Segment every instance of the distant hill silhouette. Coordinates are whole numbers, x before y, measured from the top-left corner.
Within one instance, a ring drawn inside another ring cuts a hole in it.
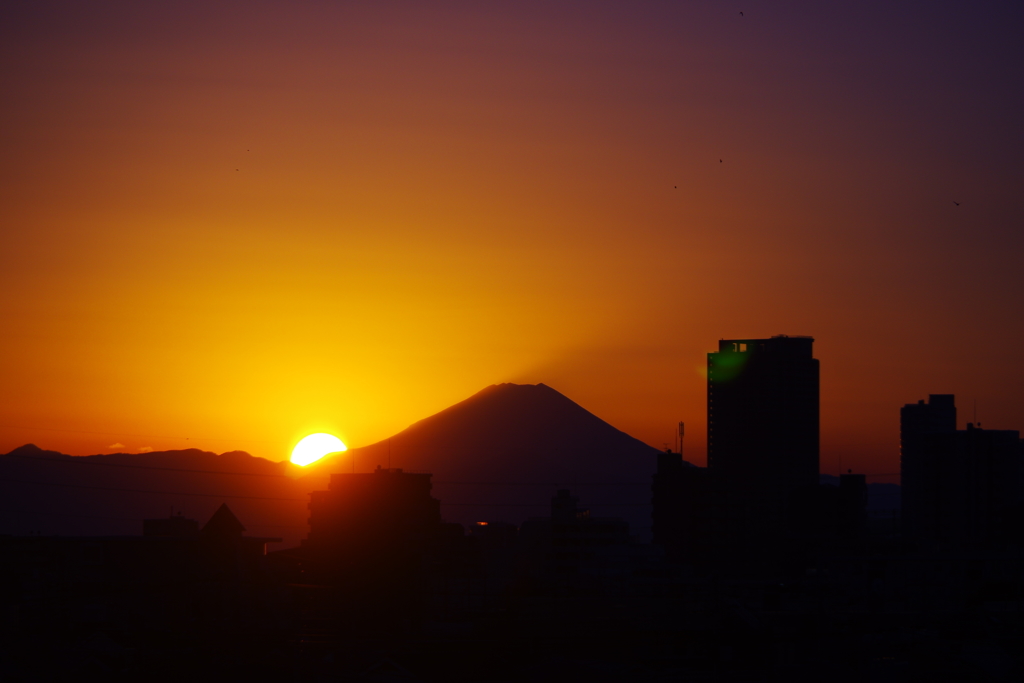
[[[196,449],[143,453],[120,453],[86,456],[70,456],[28,444],[0,457],[0,534],[87,535],[140,535],[144,518],[168,517],[173,510],[204,523],[226,501],[252,535],[283,537],[293,545],[307,532],[306,487],[286,474],[295,468],[288,463],[275,463],[237,450],[219,455]]]
[[[548,386],[504,384],[489,387],[466,400],[418,422],[388,440],[331,457],[303,469],[234,451],[218,455],[196,449],[143,453],[71,456],[26,445],[0,457],[0,534],[140,535],[143,519],[165,517],[173,510],[205,523],[225,501],[251,535],[283,537],[286,542],[276,548],[296,545],[307,533],[309,491],[324,489],[332,472],[350,472],[353,456],[359,472],[368,472],[378,465],[393,467],[434,473],[434,497],[441,499],[444,519],[465,524],[496,519],[518,523],[530,516],[548,515],[550,499],[559,487],[569,487],[595,515],[624,517],[630,521],[632,532],[648,538],[650,523],[650,485],[658,451],[611,426]]]
[[[657,450],[608,424],[547,385],[498,384],[486,388],[471,397],[413,425],[389,439],[326,459],[310,467],[316,473],[350,471],[353,456],[358,471],[367,471],[378,465],[388,468],[389,450],[391,467],[434,473],[434,496],[441,500],[444,519],[469,524],[479,521],[503,520],[517,523],[530,516],[548,514],[550,500],[559,486],[571,488],[582,506],[601,516],[620,516],[629,519],[633,533],[649,536],[651,476],[655,470]]]

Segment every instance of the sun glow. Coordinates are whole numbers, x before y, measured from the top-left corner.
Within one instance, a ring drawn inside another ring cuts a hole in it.
[[[333,453],[346,451],[347,447],[341,440],[332,435],[324,433],[316,433],[304,437],[293,449],[290,460],[294,465],[305,466],[317,461],[327,455]]]

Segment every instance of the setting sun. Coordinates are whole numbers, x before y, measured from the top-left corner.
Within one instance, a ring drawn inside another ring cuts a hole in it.
[[[332,435],[324,433],[317,433],[306,436],[293,449],[290,460],[294,464],[301,466],[308,465],[331,453],[347,451],[346,445],[339,439]]]

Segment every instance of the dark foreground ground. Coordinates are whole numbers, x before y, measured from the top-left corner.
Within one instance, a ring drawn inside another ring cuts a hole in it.
[[[916,606],[910,596],[891,594],[874,578],[860,592],[820,575],[792,582],[699,579],[654,575],[593,582],[587,586],[537,587],[499,596],[448,595],[412,610],[405,598],[373,600],[338,587],[268,584],[244,594],[225,585],[196,599],[195,591],[109,591],[104,594],[21,594],[16,602],[8,592],[0,651],[0,677],[5,681],[64,680],[135,680],[422,681],[932,681],[936,680],[1021,681],[1024,619],[1020,596],[983,586],[962,604]]]

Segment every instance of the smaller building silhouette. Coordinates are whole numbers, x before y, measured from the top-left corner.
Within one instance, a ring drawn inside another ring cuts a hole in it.
[[[438,550],[457,545],[465,537],[461,527],[442,524],[440,502],[431,496],[431,473],[408,473],[400,469],[385,469],[378,466],[375,472],[332,474],[328,490],[311,492],[309,536],[298,549],[281,552],[280,557],[299,564],[302,583],[335,588],[335,598],[316,597],[321,606],[333,603],[332,614],[353,614],[364,627],[384,631],[394,628],[395,624],[423,614]]]
[[[956,430],[956,411],[953,395],[931,395],[928,401],[904,406],[901,410],[901,450],[902,512],[904,537],[917,548],[925,550],[996,547],[1010,543],[1018,536],[1016,519],[1024,502],[1024,459],[1019,432],[1012,430],[987,430],[971,423],[963,430]]]
[[[282,539],[243,536],[244,527],[224,503],[204,526],[182,516],[144,520],[142,536],[65,537],[0,537],[0,582],[5,588],[6,626],[19,634],[37,633],[49,638],[99,631],[132,634],[190,634],[202,638],[217,628],[239,629],[250,625],[257,611],[269,619],[276,616],[273,591],[266,580],[264,557],[267,544]]]
[[[143,520],[143,536],[150,537],[179,538],[187,538],[199,536],[199,525],[197,520],[186,518],[179,511],[178,515],[172,515],[166,518],[149,519]]]
[[[927,440],[936,435],[950,435],[955,433],[957,416],[954,396],[950,394],[932,394],[928,399],[905,405],[900,411],[901,523],[902,532],[905,538],[914,538],[923,532],[923,528],[934,524],[934,515],[927,511],[935,508],[934,502],[928,502],[936,493],[936,487],[928,482],[937,475],[936,462],[930,462]],[[928,521],[930,515],[933,519]]]
[[[373,473],[331,474],[329,490],[312,492],[309,507],[310,534],[302,545],[316,553],[331,556],[348,564],[366,558],[385,555],[398,557],[422,551],[441,527],[440,502],[431,496],[431,474],[405,472],[401,469],[384,469],[378,466]]]
[[[626,521],[618,518],[593,517],[588,509],[580,508],[578,498],[572,495],[568,489],[560,489],[551,500],[551,516],[544,518],[531,518],[521,525],[519,533],[520,544],[529,566],[529,571],[534,577],[553,578],[566,578],[578,575],[613,576],[627,572],[631,568],[629,551],[630,543],[629,526]]]
[[[866,533],[868,518],[867,512],[868,506],[868,488],[866,475],[849,472],[840,476],[840,483],[838,489],[838,531],[841,537],[849,539],[859,539]]]

